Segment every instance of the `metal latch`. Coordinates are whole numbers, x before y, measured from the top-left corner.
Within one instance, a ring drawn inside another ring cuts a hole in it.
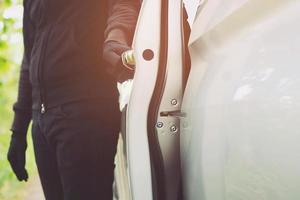
[[[182,117],[186,117],[186,113],[181,111],[182,110],[177,110],[173,111],[164,111],[160,112],[160,116],[163,117],[180,117],[178,118]]]

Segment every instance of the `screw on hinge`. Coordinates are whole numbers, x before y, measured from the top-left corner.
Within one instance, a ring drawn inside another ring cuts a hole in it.
[[[172,125],[170,128],[170,130],[172,133],[176,133],[178,130],[177,126],[176,125]]]
[[[172,105],[175,106],[179,103],[178,102],[176,99],[172,99],[171,102]]]
[[[157,122],[156,127],[158,128],[162,128],[164,124],[161,122]]]

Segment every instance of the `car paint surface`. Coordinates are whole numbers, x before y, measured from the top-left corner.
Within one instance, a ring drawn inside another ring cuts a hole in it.
[[[281,1],[277,0],[250,0],[244,2],[236,7],[232,4],[238,4],[242,1],[230,1],[234,9],[222,16],[206,30],[202,31],[197,30],[203,28],[203,23],[210,24],[200,19],[201,13],[197,14],[192,30],[190,49],[192,64],[191,72],[183,101],[183,112],[187,112],[187,117],[181,120],[181,157],[183,180],[183,188],[185,200],[296,200],[300,199],[300,84],[300,25],[300,1],[294,0]],[[222,4],[218,4],[208,21],[218,14]]]
[[[155,87],[156,79],[159,63],[159,59],[157,55],[159,55],[160,39],[160,0],[144,0],[141,9],[139,17],[132,47],[134,51],[136,66],[134,78],[127,110],[126,123],[126,146],[128,169],[130,192],[133,200],[153,200],[151,165],[148,137],[147,134],[147,122],[148,110],[150,103],[152,94]],[[143,58],[143,52],[147,49],[151,49],[154,54],[154,58],[148,61]]]

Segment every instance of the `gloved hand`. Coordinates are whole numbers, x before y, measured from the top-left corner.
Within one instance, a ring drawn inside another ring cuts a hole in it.
[[[103,57],[104,61],[109,65],[107,67],[106,65],[107,72],[113,76],[117,81],[122,83],[123,82],[127,80],[132,78],[134,74],[134,70],[131,70],[127,68],[123,65],[121,56],[124,51],[130,50],[130,47],[113,40],[108,41],[104,43],[103,53]]]
[[[7,156],[9,162],[15,174],[19,181],[27,181],[28,179],[28,174],[25,168],[26,156],[25,152],[26,152],[27,147],[26,134],[16,133],[14,132],[11,137],[10,145]]]

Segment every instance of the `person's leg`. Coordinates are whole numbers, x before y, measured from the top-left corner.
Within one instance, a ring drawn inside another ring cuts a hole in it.
[[[120,123],[120,113],[117,106],[109,106],[110,102],[105,103],[95,102],[77,102],[63,105],[61,111],[64,116],[60,121],[56,123],[57,130],[61,130],[56,134],[56,149],[58,166],[63,186],[64,196],[64,200],[112,200],[112,187],[114,176],[114,158],[116,151],[117,139]]]
[[[40,121],[39,117],[40,117],[39,113],[34,113],[33,116],[32,133],[33,143],[35,155],[36,162],[40,178],[43,190],[46,200],[63,200],[63,195],[62,186],[59,175],[56,161],[55,154],[51,149],[40,126]]]

